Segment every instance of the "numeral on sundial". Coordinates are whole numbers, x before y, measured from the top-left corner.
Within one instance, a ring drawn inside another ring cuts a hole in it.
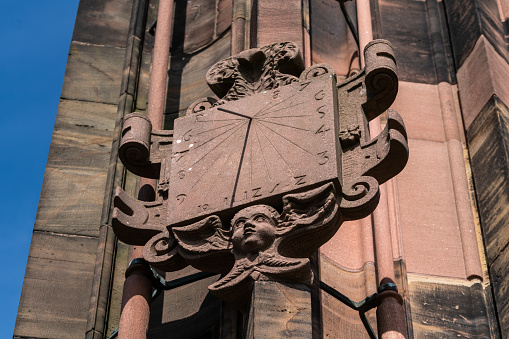
[[[322,125],[315,133],[315,134],[324,133],[325,133],[325,132],[330,130],[330,128],[326,127],[324,126],[326,125]]]
[[[174,152],[173,157],[174,157],[176,162],[177,162],[188,152],[190,151],[188,150],[183,150],[185,151]]]
[[[192,135],[190,134],[192,130],[191,128],[190,130],[189,130],[186,132],[184,134],[182,139],[184,140],[182,141],[189,141],[191,139]]]
[[[261,187],[257,187],[259,188],[253,188],[252,191],[253,191],[253,195],[252,197],[254,198],[262,196],[261,192],[260,194]]]
[[[318,163],[319,165],[323,165],[327,163],[329,159],[329,156],[327,154],[328,151],[325,151],[317,153],[321,158],[319,162]]]
[[[195,117],[197,122],[203,122],[204,114],[202,113],[198,113],[194,115]]]
[[[186,198],[188,196],[185,194],[180,194],[176,196],[176,200],[180,203],[178,204],[182,204]]]
[[[326,106],[324,105],[322,106],[321,106],[317,109],[317,113],[320,114],[320,118],[319,116],[320,119],[324,117],[326,113],[324,110]]]
[[[269,193],[273,193],[280,184],[281,183],[277,183],[272,189]]]
[[[302,185],[306,183],[305,180],[306,175],[301,175],[299,176],[295,176],[294,179],[296,180],[295,185]]]
[[[300,83],[300,87],[301,86],[299,89],[299,91],[301,91],[307,87],[311,82],[309,80],[308,82]]]
[[[315,97],[315,100],[323,100],[325,96],[325,94],[324,90],[320,90],[320,91],[316,93],[314,97]]]

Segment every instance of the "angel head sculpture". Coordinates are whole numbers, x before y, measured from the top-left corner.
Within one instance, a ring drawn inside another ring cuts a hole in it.
[[[283,209],[281,213],[269,205],[254,205],[243,208],[232,217],[230,229],[224,228],[220,218],[213,215],[193,224],[171,229],[180,246],[182,256],[192,265],[204,271],[221,272],[224,268],[224,261],[218,258],[226,253],[233,257],[234,261],[227,274],[208,288],[212,293],[235,306],[242,311],[247,310],[254,281],[273,281],[311,285],[313,278],[309,260],[309,256],[334,235],[342,222],[335,189],[332,183],[301,193],[289,194],[283,197]]]
[[[278,220],[280,215],[275,209],[267,205],[255,205],[243,209],[236,214],[232,219],[231,224],[232,236],[233,252],[235,256],[246,256],[252,259],[257,256],[260,252],[268,249],[273,245],[276,238]]]

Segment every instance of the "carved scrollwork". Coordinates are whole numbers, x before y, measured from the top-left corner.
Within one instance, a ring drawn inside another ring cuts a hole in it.
[[[115,189],[114,204],[114,208],[112,216],[112,227],[117,237],[122,241],[128,244],[142,246],[154,236],[161,232],[161,227],[158,221],[165,218],[161,216],[166,213],[161,202],[142,202],[129,196],[126,192],[119,187]]]
[[[225,59],[217,63],[207,72],[206,79],[209,86],[220,99],[215,105],[218,105],[228,101],[237,100],[243,97],[264,91],[273,89],[298,81],[298,77],[304,69],[304,65],[301,53],[295,44],[290,42],[282,42],[259,48],[251,49],[245,51],[236,56]]]
[[[180,253],[191,265],[199,269],[210,272],[225,273],[229,271],[233,264],[233,258],[231,255],[231,244],[230,239],[231,235],[228,230],[223,229],[223,224],[218,216],[213,215],[190,225],[172,228],[173,233],[181,246]]]
[[[310,284],[313,280],[308,257],[334,235],[344,220],[360,219],[374,211],[379,199],[379,185],[399,173],[408,161],[407,135],[403,121],[397,112],[388,108],[395,99],[398,87],[395,58],[390,44],[384,40],[375,40],[367,45],[365,51],[366,69],[336,85],[334,68],[321,63],[304,70],[302,57],[295,44],[286,42],[248,50],[217,63],[207,72],[206,80],[218,98],[204,98],[192,103],[186,114],[197,114],[223,104],[269,90],[276,90],[271,93],[258,95],[273,103],[268,106],[281,114],[290,112],[292,118],[312,117],[320,124],[308,131],[292,123],[285,125],[279,121],[273,124],[294,130],[293,134],[277,134],[292,144],[304,136],[298,131],[307,131],[320,137],[310,146],[301,149],[313,155],[318,151],[321,176],[330,164],[330,176],[311,178],[312,167],[302,168],[303,176],[294,177],[274,195],[256,195],[261,187],[255,186],[253,196],[249,200],[247,187],[243,201],[235,183],[234,196],[228,196],[231,192],[218,194],[208,193],[222,203],[213,210],[203,208],[207,195],[193,195],[180,210],[175,207],[200,189],[190,192],[187,184],[173,185],[187,181],[193,167],[194,183],[211,167],[206,165],[194,166],[194,161],[210,154],[190,152],[205,144],[217,148],[238,129],[224,139],[217,138],[189,140],[201,133],[196,127],[198,115],[175,122],[175,135],[179,136],[173,146],[173,131],[153,131],[149,120],[143,115],[135,113],[126,116],[120,149],[120,158],[127,168],[140,176],[160,179],[157,188],[157,202],[142,202],[132,198],[119,188],[115,191],[113,218],[113,228],[120,241],[143,247],[144,258],[154,266],[165,271],[177,270],[189,264],[200,270],[224,274],[223,278],[209,287],[211,292],[242,310],[246,310],[254,281],[265,280]],[[249,129],[260,109],[256,100],[248,98],[242,103],[231,103],[202,114],[229,113],[238,126]],[[370,136],[369,121],[386,111],[388,118],[384,130],[374,137]],[[277,150],[278,155],[292,152],[284,141]],[[213,119],[209,119],[216,124],[206,128],[213,130],[225,127]],[[324,140],[330,141],[326,148],[313,149],[315,144],[323,144]],[[261,205],[262,202],[284,207],[279,211],[268,205]],[[280,119],[280,115],[268,116],[264,113],[264,119]],[[245,135],[242,158],[249,138]],[[250,105],[256,105],[254,112],[244,109]],[[241,173],[239,168],[231,166],[232,173]],[[330,118],[330,124],[325,128],[325,117]],[[184,151],[190,162],[181,157]],[[312,93],[308,99],[301,93]],[[327,80],[327,87],[318,83]],[[310,181],[301,181],[307,174]],[[241,202],[233,206],[234,198]]]
[[[165,229],[151,238],[145,245],[143,249],[143,257],[155,268],[165,271],[175,271],[185,267],[189,264],[179,255],[178,243],[168,229]]]
[[[370,214],[377,206],[379,199],[379,183],[374,177],[368,176],[361,176],[353,183],[347,182],[342,188],[343,198],[341,201],[340,206],[345,219],[352,220],[360,219]]]
[[[156,179],[160,178],[161,162],[164,157],[164,152],[168,149],[167,145],[171,145],[172,139],[172,131],[152,131],[152,126],[150,121],[146,115],[138,113],[129,113],[124,119],[121,142],[119,149],[119,157],[123,164],[133,173],[140,176],[148,178]]]
[[[192,266],[214,272],[218,272],[219,254],[226,258],[226,254],[235,261],[228,261],[227,274],[221,279],[209,287],[210,291],[242,310],[247,310],[252,283],[257,280],[285,281],[298,282],[309,285],[313,281],[308,257],[333,236],[342,223],[336,191],[332,182],[316,188],[302,193],[284,195],[283,200],[283,210],[281,214],[272,207],[265,205],[252,205],[241,210],[231,219],[231,230],[225,230],[219,217],[214,215],[187,226],[173,227],[173,232],[180,245],[181,254]]]
[[[188,108],[186,112],[186,115],[195,114],[211,108],[217,103],[218,99],[211,97],[206,97],[198,100],[192,103]]]
[[[317,64],[307,68],[301,73],[300,78],[302,80],[308,80],[312,78],[321,76],[325,74],[329,74],[334,77],[337,76],[333,67],[327,64],[321,63],[323,64]]]
[[[119,157],[126,167],[130,168],[133,173],[144,176],[148,174],[152,177],[154,176],[153,169],[149,161],[150,155],[151,134],[152,128],[150,120],[144,115],[137,113],[133,113],[126,115],[122,132],[122,138],[119,150]]]
[[[371,120],[390,107],[396,97],[398,90],[398,81],[396,69],[396,63],[392,46],[389,41],[381,39],[370,41],[366,46],[364,53],[366,62],[365,73],[366,74],[365,81],[368,92],[367,102],[363,104],[363,108],[368,120]]]

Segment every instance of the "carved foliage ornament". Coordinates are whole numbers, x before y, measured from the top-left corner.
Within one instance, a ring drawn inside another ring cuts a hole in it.
[[[403,121],[396,111],[389,109],[397,93],[396,65],[391,45],[386,40],[376,40],[367,45],[365,52],[366,68],[360,73],[336,85],[334,71],[329,65],[321,64],[304,69],[301,54],[293,43],[280,43],[246,51],[217,63],[207,73],[207,82],[218,97],[201,99],[190,106],[185,117],[176,119],[174,131],[153,131],[147,117],[134,113],[125,117],[119,156],[125,166],[135,174],[159,179],[157,198],[155,202],[142,202],[130,197],[121,189],[117,188],[114,201],[113,228],[118,238],[128,244],[144,246],[144,256],[153,266],[168,272],[190,265],[202,270],[226,275],[209,287],[212,292],[243,310],[247,306],[253,281],[264,280],[311,283],[312,277],[308,256],[333,236],[343,221],[362,218],[370,214],[379,202],[379,185],[401,172],[408,159],[407,137]],[[387,110],[388,114],[387,124],[380,134],[372,138],[369,133],[368,122]]]

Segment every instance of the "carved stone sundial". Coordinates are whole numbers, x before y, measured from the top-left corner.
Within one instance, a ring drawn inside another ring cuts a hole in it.
[[[370,214],[378,203],[379,185],[403,170],[408,158],[407,138],[403,121],[397,112],[388,108],[395,99],[398,84],[392,47],[385,40],[376,40],[367,45],[365,52],[366,68],[360,73],[336,85],[334,69],[322,63],[304,70],[301,54],[293,43],[280,43],[246,51],[217,63],[207,73],[206,81],[218,97],[200,99],[188,108],[186,116],[176,119],[173,131],[153,131],[147,117],[137,113],[126,115],[119,154],[122,161],[129,170],[141,176],[158,179],[156,202],[143,202],[130,197],[119,187],[116,191],[112,224],[117,237],[128,244],[144,246],[144,258],[153,266],[165,271],[173,271],[191,265],[201,270],[226,274],[209,288],[212,292],[245,311],[253,282],[259,280],[294,282],[310,284],[313,279],[308,257],[334,235],[343,221],[361,218]],[[369,133],[368,122],[387,110],[387,122],[384,130],[372,139]]]
[[[334,92],[335,82],[330,73],[310,80],[297,81],[277,89],[264,91],[236,101],[232,101],[176,120],[169,181],[170,224],[178,224],[201,216],[217,213],[255,201],[271,199],[302,188],[333,180],[338,181],[338,118]]]

